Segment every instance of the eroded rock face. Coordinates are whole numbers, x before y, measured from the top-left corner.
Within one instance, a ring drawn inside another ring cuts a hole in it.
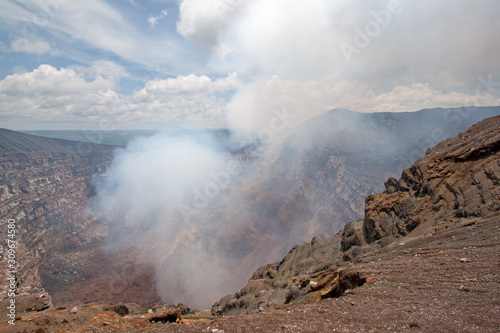
[[[342,262],[341,254],[339,250],[342,237],[340,233],[332,237],[324,239],[315,238],[311,242],[296,246],[280,261],[260,267],[253,275],[246,286],[233,295],[227,295],[213,305],[212,310],[213,315],[235,315],[245,313],[254,313],[278,306],[291,303],[312,302],[321,299],[319,289],[314,289],[317,283],[316,279],[324,273],[329,271],[331,267],[335,267]]]
[[[16,262],[18,266],[17,283],[17,290],[19,297],[32,298],[33,302],[27,301],[26,309],[22,309],[24,302],[19,303],[18,311],[29,310],[39,310],[50,305],[50,297],[43,288],[40,270],[47,258],[59,252],[69,251],[98,241],[107,235],[106,227],[84,213],[83,209],[92,190],[89,180],[93,174],[104,172],[111,159],[112,147],[89,145],[95,148],[83,153],[77,153],[77,143],[69,141],[41,138],[3,130],[0,134],[2,140],[0,150],[0,226],[0,235],[2,242],[0,250],[1,264],[0,279],[5,281],[7,246],[6,242],[8,219],[15,220]],[[0,284],[0,299],[5,300],[7,296],[6,284]]]
[[[363,227],[365,239],[367,243],[371,243],[385,237],[398,235],[405,236],[419,224],[419,221],[412,218],[412,214],[417,204],[417,200],[407,192],[398,192],[390,195],[373,195],[366,198],[365,205],[365,215]]]
[[[406,237],[425,237],[453,227],[470,218],[486,218],[500,214],[500,192],[499,188],[500,168],[500,116],[484,120],[457,136],[440,143],[404,172],[399,180],[389,179],[386,183],[387,192],[366,197],[365,216],[363,220],[349,223],[334,237],[319,239],[294,247],[281,261],[261,267],[255,272],[247,285],[234,295],[228,295],[213,305],[212,310],[213,315],[253,313],[288,304],[300,304],[316,302],[323,298],[336,297],[342,294],[342,284],[349,285],[348,289],[362,284],[365,278],[362,272],[358,272],[353,268],[345,269],[345,265],[388,246],[396,240]]]
[[[500,209],[499,179],[500,175],[499,153],[500,149],[500,117],[493,117],[479,123],[457,136],[444,141],[428,151],[427,155],[416,162],[409,168],[405,169],[400,180],[386,182],[387,192],[367,197],[365,210],[364,231],[366,241],[370,243],[389,236],[405,236],[414,230],[413,235],[429,235],[445,228],[450,228],[462,218],[487,217]]]
[[[415,120],[409,122],[400,115],[380,114],[365,116],[354,115],[355,121],[346,120],[345,113],[331,114],[303,125],[304,132],[319,134],[289,141],[290,147],[283,145],[270,152],[258,181],[242,185],[255,184],[247,193],[242,205],[249,209],[248,214],[242,214],[238,205],[230,215],[220,217],[216,212],[207,220],[218,222],[222,219],[229,221],[226,228],[208,233],[204,230],[199,231],[213,243],[214,254],[225,248],[233,256],[228,263],[239,262],[242,268],[252,271],[261,264],[281,257],[291,245],[310,239],[314,236],[327,236],[341,229],[345,221],[354,220],[363,215],[363,198],[368,194],[381,190],[384,172],[394,164],[395,153],[371,141],[369,133],[378,134],[380,128],[392,134],[387,137],[399,137],[409,129],[417,128]],[[82,265],[100,256],[98,252],[78,253],[82,247],[95,245],[109,233],[106,226],[82,214],[81,210],[92,191],[89,181],[91,174],[104,172],[111,158],[111,150],[93,146],[89,152],[69,143],[43,140],[35,142],[18,138],[7,144],[5,137],[0,136],[1,166],[0,197],[0,218],[17,218],[23,232],[21,236],[26,256],[21,258],[24,266],[20,288],[41,288],[41,277],[57,286],[66,283],[72,296],[80,289],[79,300],[83,300],[83,293],[99,296],[97,287],[103,286],[115,297],[120,297],[141,281],[141,275],[130,268],[136,263],[126,261],[106,262],[111,273],[91,282]],[[385,204],[386,198],[374,196],[369,203],[375,211],[379,210],[384,213],[370,215],[366,236],[358,223],[345,230],[344,240],[339,234],[336,245],[347,252],[338,253],[330,250],[332,245],[316,240],[315,246],[324,246],[323,251],[331,255],[322,257],[326,263],[310,261],[305,275],[326,270],[331,266],[363,255],[369,248],[366,242],[380,246],[412,231],[422,220],[417,213],[420,195],[412,186],[421,180],[418,172],[413,175],[410,171],[404,173],[402,180],[391,181],[389,195],[394,194],[395,207]],[[303,268],[301,259],[310,249],[299,247],[290,258],[295,258],[292,264],[286,263],[274,269],[283,283]],[[296,302],[302,297],[304,288],[299,278],[283,293],[273,291],[267,300]],[[482,201],[488,202],[490,193],[483,191],[483,198],[478,199],[476,191],[467,192],[461,200],[459,191],[456,199],[464,216],[478,209],[472,207]],[[144,302],[153,299],[155,291],[150,285],[154,279],[154,267],[141,267],[140,272],[147,271],[147,288],[143,288]],[[499,181],[493,165],[485,172],[479,172],[474,179],[479,183],[489,180]],[[487,148],[468,155],[465,151],[456,156],[457,160],[476,158]],[[394,148],[406,158],[411,150]],[[351,126],[362,126],[353,136],[350,131]],[[61,248],[74,254],[68,256],[57,252]],[[418,125],[419,138],[426,131]],[[118,276],[132,276],[128,282]],[[233,279],[238,286],[245,279]],[[119,283],[110,283],[109,276]],[[65,297],[65,301],[72,302],[72,297]],[[440,201],[434,209],[440,210]],[[113,298],[109,302],[119,301]]]
[[[342,233],[341,252],[345,252],[354,246],[360,246],[365,243],[363,231],[363,221],[361,220],[356,222],[351,222],[345,225],[344,229],[343,229]]]

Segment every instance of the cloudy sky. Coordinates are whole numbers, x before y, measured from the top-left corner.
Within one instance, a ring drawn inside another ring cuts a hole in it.
[[[173,127],[265,127],[276,112],[293,113],[295,121],[301,121],[330,109],[340,107],[362,112],[411,111],[433,107],[452,107],[470,105],[500,105],[500,2],[496,0],[469,1],[463,0],[378,1],[344,0],[85,0],[0,0],[0,127],[15,129],[98,129],[102,128],[129,129],[159,129]]]

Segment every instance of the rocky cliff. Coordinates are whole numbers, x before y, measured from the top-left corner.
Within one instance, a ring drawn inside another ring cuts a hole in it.
[[[409,113],[383,113],[363,114],[341,109],[333,110],[320,115],[290,130],[290,135],[268,150],[262,173],[263,177],[255,179],[255,185],[250,188],[248,198],[271,206],[274,202],[278,207],[266,215],[267,220],[275,220],[278,225],[283,225],[285,230],[290,233],[288,238],[293,241],[306,241],[316,236],[326,237],[342,229],[346,221],[357,220],[363,216],[366,196],[383,190],[383,182],[392,176],[397,176],[419,158],[425,155],[427,149],[467,129],[480,120],[500,114],[500,107],[483,108],[432,109]]]
[[[500,209],[499,179],[500,175],[500,116],[481,121],[457,136],[444,141],[427,151],[426,155],[404,170],[400,179],[391,178],[385,183],[386,192],[366,197],[364,218],[348,224],[335,236],[323,239],[314,239],[310,242],[295,247],[280,261],[263,266],[254,273],[247,285],[235,294],[224,297],[213,306],[212,313],[220,315],[259,312],[287,304],[304,304],[316,302],[325,298],[338,297],[346,291],[364,284],[368,279],[360,273],[344,268],[354,262],[358,262],[396,244],[403,244],[413,239],[431,237],[458,226],[474,224],[480,220],[499,215]]]
[[[198,305],[195,297],[202,292],[190,293],[189,290],[214,289],[212,282],[202,286],[191,284],[182,276],[199,276],[195,268],[186,272],[178,272],[181,263],[197,257],[194,253],[205,252],[203,262],[217,262],[222,276],[214,279],[226,289],[218,291],[220,295],[239,289],[257,268],[267,262],[273,262],[284,256],[291,247],[316,237],[328,237],[342,229],[347,221],[354,221],[363,217],[366,196],[384,191],[383,183],[390,177],[400,175],[403,170],[425,154],[427,149],[445,139],[456,135],[485,117],[500,114],[500,107],[468,108],[423,110],[411,113],[383,113],[363,114],[341,109],[332,110],[311,119],[283,133],[267,145],[255,163],[250,165],[248,173],[242,172],[240,176],[232,181],[230,190],[204,210],[199,223],[202,227],[193,228],[191,240],[165,259],[158,278],[167,282],[161,285],[166,302],[193,302],[195,307],[207,307],[206,303]]]
[[[317,332],[338,330],[351,332],[378,331],[419,332],[456,331],[498,332],[499,289],[498,270],[498,252],[500,248],[500,203],[498,181],[500,173],[500,116],[483,121],[457,136],[441,143],[403,172],[401,179],[389,178],[384,193],[367,196],[364,219],[349,223],[337,234],[328,238],[315,238],[310,242],[296,246],[280,261],[263,266],[254,273],[247,285],[235,294],[224,297],[212,307],[213,318],[207,311],[191,315],[189,309],[167,310],[165,306],[152,308],[150,313],[133,304],[115,305],[89,304],[72,308],[47,309],[41,312],[20,312],[15,324],[20,330],[47,331],[76,330],[80,332],[161,332],[167,330],[178,332],[223,331],[252,332],[256,331]],[[127,266],[118,272],[123,283],[115,288],[104,280],[72,283],[87,293],[100,289],[117,293],[125,288],[132,290],[139,284],[150,284],[147,280],[129,280],[134,273],[130,262],[134,253],[123,253],[117,262]],[[47,297],[41,293],[24,302],[39,309],[46,307]],[[99,268],[117,267],[113,258],[106,260],[97,252],[88,260],[101,261]],[[79,259],[92,252],[82,248],[72,252],[72,258]],[[34,257],[30,252],[19,249],[20,258]],[[9,332],[10,326],[4,321],[0,326],[0,332]]]
[[[32,308],[39,309],[50,305],[50,298],[42,287],[41,269],[49,259],[58,253],[65,253],[100,240],[107,235],[106,227],[84,213],[83,209],[92,190],[89,182],[92,175],[104,172],[111,159],[113,147],[79,143],[70,141],[51,139],[23,134],[7,130],[0,130],[0,237],[2,238],[0,280],[5,281],[7,259],[7,220],[14,220],[17,232],[14,239],[17,243],[16,260],[18,265],[17,288],[19,301],[26,298],[26,302],[18,302],[19,310]],[[0,299],[5,300],[7,296],[7,284],[1,284]]]
[[[201,227],[196,228],[180,223],[182,227],[167,231],[160,225],[146,233],[137,229],[133,244],[145,244],[146,249],[116,247],[110,251],[105,245],[115,241],[123,243],[122,235],[130,232],[119,225],[113,229],[95,218],[90,217],[82,210],[93,191],[89,181],[93,174],[105,174],[112,157],[113,147],[31,136],[4,130],[0,131],[0,216],[2,220],[1,236],[5,239],[5,223],[10,217],[18,221],[20,262],[19,289],[22,295],[38,295],[43,307],[50,303],[43,287],[52,295],[53,304],[64,305],[101,300],[106,302],[133,301],[145,306],[161,302],[157,294],[158,280],[165,281],[164,300],[172,303],[190,302],[210,286],[194,288],[185,276],[198,276],[197,272],[202,266],[195,262],[186,274],[181,268],[194,257],[212,270],[214,260],[233,273],[211,278],[225,287],[223,293],[212,288],[213,294],[207,305],[224,294],[238,289],[256,268],[283,256],[289,248],[314,236],[326,237],[343,228],[345,222],[362,217],[365,196],[383,190],[382,182],[418,156],[424,155],[426,149],[441,139],[457,133],[478,119],[500,112],[498,107],[425,110],[414,113],[390,114],[360,114],[344,110],[332,110],[292,129],[257,158],[260,152],[254,147],[234,153],[244,161],[251,155],[254,162],[243,176],[232,181],[226,195],[222,195],[203,212]],[[370,242],[400,237],[385,227],[385,218],[374,222],[376,232],[366,240],[363,231],[363,223],[350,223],[345,239],[335,238],[345,250],[337,261],[337,251],[325,250],[325,265],[362,254]],[[398,216],[413,208],[415,201],[411,199],[396,212],[387,213]],[[390,179],[388,186],[395,196],[411,196],[410,192],[399,193],[399,187]],[[164,252],[164,242],[173,248]],[[322,244],[323,240],[317,239],[315,245]],[[209,253],[200,257],[200,250]]]

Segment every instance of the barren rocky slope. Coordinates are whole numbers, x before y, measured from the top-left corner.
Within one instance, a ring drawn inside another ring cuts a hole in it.
[[[359,274],[368,280],[361,287],[347,291],[341,297],[324,299],[316,303],[306,304],[290,304],[277,308],[271,308],[255,314],[212,318],[207,312],[182,315],[179,323],[153,322],[152,317],[161,318],[163,311],[159,309],[154,313],[147,313],[146,308],[136,313],[134,305],[129,305],[131,315],[119,316],[121,307],[96,304],[77,305],[77,313],[71,313],[71,308],[47,310],[20,314],[14,329],[4,321],[0,325],[0,332],[80,332],[84,333],[159,332],[261,332],[315,333],[320,332],[410,332],[468,332],[489,333],[498,332],[500,311],[500,279],[498,254],[500,250],[500,216],[488,219],[473,219],[431,237],[423,237],[411,240],[402,245],[398,242],[370,254],[350,265],[346,265],[345,271]]]
[[[500,107],[485,108],[430,109],[411,113],[385,113],[363,114],[341,109],[329,111],[293,128],[270,144],[250,172],[233,181],[228,195],[204,210],[200,224],[204,226],[196,230],[191,242],[180,248],[165,260],[160,272],[168,282],[163,285],[165,300],[174,303],[194,302],[189,290],[199,290],[199,285],[190,285],[182,272],[176,273],[182,262],[189,261],[200,247],[207,252],[210,258],[232,274],[223,273],[225,290],[220,291],[219,295],[237,290],[260,265],[280,259],[294,245],[310,240],[314,237],[327,237],[341,230],[347,221],[353,221],[363,217],[366,196],[384,190],[383,182],[391,176],[397,176],[414,161],[424,155],[427,149],[445,139],[465,130],[485,116],[500,114]],[[199,275],[196,271],[186,275]]]
[[[293,130],[293,135],[268,151],[254,177],[233,184],[243,196],[240,206],[224,211],[224,202],[206,214],[208,228],[187,232],[194,243],[186,246],[188,254],[190,249],[210,245],[214,255],[227,254],[226,263],[234,273],[226,283],[230,292],[236,290],[258,266],[281,257],[291,246],[316,236],[327,236],[342,228],[345,222],[362,216],[364,197],[379,190],[386,170],[396,170],[441,138],[455,133],[476,119],[499,112],[499,108],[463,108],[444,110],[426,110],[411,114],[359,114],[343,110],[335,110],[317,117]],[[82,211],[93,192],[90,182],[91,175],[105,172],[111,160],[113,147],[38,137],[2,130],[0,136],[0,217],[2,222],[0,236],[5,239],[5,222],[10,218],[16,219],[20,231],[17,255],[20,263],[19,286],[19,310],[46,308],[52,302],[57,306],[96,301],[115,303],[121,301],[138,303],[143,306],[161,303],[154,282],[158,267],[145,258],[152,258],[131,249],[122,253],[108,253],[103,242],[109,235],[108,226]],[[351,224],[354,247],[338,258],[337,252],[325,258],[325,267],[344,258],[354,258],[370,247],[355,239],[361,224]],[[165,272],[175,272],[175,263],[184,261],[181,248],[163,264]],[[380,146],[380,140],[369,140],[380,133],[389,133],[383,137],[387,144]],[[1,260],[0,279],[4,275],[6,260]],[[6,299],[5,284],[2,288],[2,299]],[[390,191],[394,191],[395,184],[389,184]],[[465,207],[465,214],[475,211]],[[211,228],[225,223],[222,229]],[[174,289],[179,289],[177,283],[171,283]],[[6,254],[7,249],[4,245],[1,253]],[[211,302],[224,294],[218,293]],[[184,297],[171,302],[182,302]],[[317,239],[317,245],[326,241]],[[338,235],[335,242],[343,240]],[[375,196],[372,203],[378,204]],[[385,230],[382,222],[379,229]]]
[[[50,298],[42,287],[39,268],[48,254],[77,247],[83,244],[89,244],[105,236],[106,230],[93,219],[83,215],[81,210],[90,192],[90,175],[103,171],[111,156],[112,147],[93,145],[81,146],[76,142],[43,138],[19,133],[7,130],[0,130],[0,214],[2,239],[5,240],[7,219],[15,219],[17,227],[17,261],[20,265],[18,279],[19,297],[36,297],[38,301],[25,307],[41,308],[50,305]],[[7,263],[4,259],[7,248],[2,240],[1,252],[2,256],[0,276],[4,281]],[[1,299],[6,298],[6,284],[1,284]],[[19,303],[20,311],[24,307]]]
[[[387,190],[382,194],[367,196],[364,220],[350,223],[338,234],[328,239],[315,239],[311,242],[294,248],[281,261],[261,267],[252,277],[247,285],[234,295],[228,295],[214,305],[212,309],[214,314],[235,314],[259,312],[279,305],[311,303],[321,299],[340,295],[347,289],[351,289],[366,282],[366,277],[346,274],[341,268],[355,260],[398,242],[403,243],[415,237],[429,237],[460,224],[466,219],[480,219],[497,214],[500,210],[500,190],[499,186],[500,168],[500,116],[481,121],[458,136],[444,141],[427,151],[427,155],[405,170],[399,180],[392,178],[386,182]]]
[[[328,331],[351,332],[497,332],[499,327],[500,301],[500,196],[498,180],[500,176],[500,116],[483,121],[458,136],[442,142],[404,172],[400,180],[390,179],[386,184],[387,190],[382,194],[366,197],[365,219],[347,225],[344,230],[331,238],[320,239],[295,247],[281,261],[261,267],[251,278],[248,285],[234,295],[226,297],[213,306],[213,314],[223,317],[213,318],[207,313],[179,315],[159,309],[151,314],[130,311],[131,315],[120,317],[115,312],[123,314],[122,308],[89,303],[72,315],[69,309],[47,310],[43,312],[22,314],[17,322],[19,331],[55,332],[65,330],[84,332],[161,332],[166,330],[174,332],[321,332]],[[0,328],[7,332],[10,327],[3,323]],[[179,323],[155,323],[155,321],[175,321]],[[248,313],[244,315],[230,316],[239,313]]]
[[[37,310],[51,306],[51,298],[58,305],[71,298],[71,293],[61,294],[67,288],[75,282],[107,274],[107,270],[116,269],[112,264],[99,271],[90,269],[97,263],[106,261],[107,254],[100,250],[101,243],[108,235],[108,229],[106,225],[85,213],[84,209],[88,198],[93,192],[90,180],[93,175],[105,172],[112,157],[112,152],[116,147],[40,137],[1,129],[0,134],[0,236],[2,236],[0,270],[0,280],[6,280],[7,264],[6,256],[8,248],[5,243],[7,232],[7,222],[10,218],[16,221],[16,260],[18,264],[17,287],[17,309],[22,312],[31,309]],[[7,283],[0,285],[0,315],[5,312],[4,304],[9,301],[7,297]],[[84,260],[87,252],[95,252],[97,247],[100,259]],[[152,302],[158,302],[159,298],[149,284],[146,288],[151,289],[149,297],[145,302],[150,303],[152,294],[156,298]],[[106,290],[112,290],[109,276]],[[119,268],[126,267],[126,263],[121,263]],[[122,293],[114,297],[124,298]],[[86,301],[80,297],[79,302]],[[141,281],[144,275],[140,273]]]

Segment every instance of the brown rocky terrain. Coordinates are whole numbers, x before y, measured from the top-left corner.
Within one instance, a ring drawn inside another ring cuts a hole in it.
[[[174,332],[321,332],[328,331],[351,332],[384,331],[407,332],[497,332],[500,327],[500,264],[498,255],[500,248],[500,196],[498,180],[500,176],[500,116],[483,121],[457,136],[440,143],[405,171],[399,180],[388,179],[385,193],[367,196],[364,219],[348,224],[341,232],[329,238],[319,239],[294,247],[281,261],[261,267],[251,278],[248,284],[234,295],[225,297],[214,305],[211,316],[205,312],[190,314],[159,308],[154,309],[152,314],[127,304],[129,315],[123,316],[123,306],[87,305],[73,313],[68,309],[23,313],[17,321],[17,331],[48,332],[66,331],[91,332],[159,332],[167,330]],[[7,332],[13,328],[4,322],[0,327]]]
[[[5,130],[0,130],[0,159],[1,171],[0,178],[0,201],[1,235],[5,241],[7,219],[15,219],[17,228],[16,240],[17,244],[16,258],[19,265],[18,290],[20,297],[36,297],[40,301],[33,307],[37,308],[50,306],[50,298],[43,288],[39,269],[47,255],[56,251],[73,248],[83,244],[90,244],[106,235],[105,227],[96,223],[95,219],[85,217],[82,213],[82,206],[90,192],[90,175],[103,171],[111,156],[111,147],[88,145],[89,152],[79,149],[78,143],[60,140],[41,138]],[[2,242],[2,256],[0,276],[4,281],[7,263],[4,259],[7,249],[5,242]],[[6,298],[6,284],[1,284],[2,301]],[[4,313],[4,302],[1,302],[2,313]]]
[[[398,175],[413,162],[425,154],[427,149],[447,138],[456,135],[481,119],[481,115],[500,115],[500,108],[468,108],[423,110],[415,113],[385,113],[363,114],[340,109],[330,111],[313,118],[294,128],[268,145],[249,172],[232,181],[230,190],[200,214],[200,222],[196,221],[192,241],[185,244],[164,260],[159,274],[167,281],[162,286],[164,300],[173,303],[190,303],[199,308],[207,307],[207,302],[199,303],[189,292],[193,290],[207,289],[210,283],[201,288],[197,283],[190,284],[183,276],[200,275],[196,270],[175,273],[182,262],[189,261],[200,248],[207,253],[209,258],[218,264],[225,280],[218,293],[222,295],[236,290],[246,283],[248,277],[261,265],[281,259],[294,245],[309,241],[314,237],[328,237],[342,229],[347,221],[354,221],[363,217],[366,196],[383,191],[383,184],[389,177]]]
[[[500,117],[494,117],[480,122],[458,136],[451,138],[428,150],[426,156],[418,160],[409,168],[404,170],[399,180],[392,178],[386,182],[387,190],[383,193],[366,197],[364,220],[347,224],[343,231],[332,237],[323,240],[315,239],[311,242],[294,248],[281,261],[261,267],[252,277],[247,285],[236,294],[227,296],[215,304],[212,310],[214,314],[230,314],[253,313],[284,304],[316,302],[320,299],[342,294],[342,289],[351,289],[366,282],[366,277],[356,276],[343,276],[341,267],[397,242],[404,243],[413,238],[430,237],[470,219],[478,220],[497,214],[500,210],[500,191],[498,178],[500,174]]]
[[[5,282],[7,271],[7,220],[13,218],[16,222],[16,260],[18,265],[17,284],[17,311],[46,309],[52,305],[64,305],[75,300],[79,303],[91,300],[103,299],[111,302],[128,301],[128,295],[142,294],[133,300],[143,304],[154,304],[162,301],[151,286],[154,273],[147,263],[142,263],[143,272],[135,271],[131,274],[117,274],[124,272],[128,273],[136,257],[128,255],[125,261],[115,260],[102,248],[103,241],[108,235],[107,225],[88,215],[84,209],[88,199],[93,193],[91,176],[105,172],[112,158],[112,151],[117,147],[39,137],[6,130],[0,130],[0,228],[1,244],[0,279]],[[3,317],[6,310],[8,285],[4,283],[0,287],[0,313]],[[93,282],[94,278],[104,280],[107,284]],[[87,281],[86,289],[77,284]],[[148,278],[151,282],[143,285]]]
[[[153,323],[149,321],[145,309],[141,314],[131,311],[131,315],[120,317],[113,310],[120,312],[117,307],[98,304],[89,304],[77,307],[77,312],[72,315],[70,308],[21,314],[14,329],[4,322],[0,326],[0,332],[124,332],[317,332],[498,332],[500,308],[499,269],[498,254],[500,250],[500,217],[494,217],[489,219],[471,220],[441,232],[435,236],[413,239],[402,245],[398,242],[365,256],[356,262],[342,267],[345,271],[359,274],[368,280],[360,287],[349,290],[338,298],[326,298],[316,303],[304,304],[290,304],[248,315],[213,317],[208,313],[181,315],[181,323]]]

